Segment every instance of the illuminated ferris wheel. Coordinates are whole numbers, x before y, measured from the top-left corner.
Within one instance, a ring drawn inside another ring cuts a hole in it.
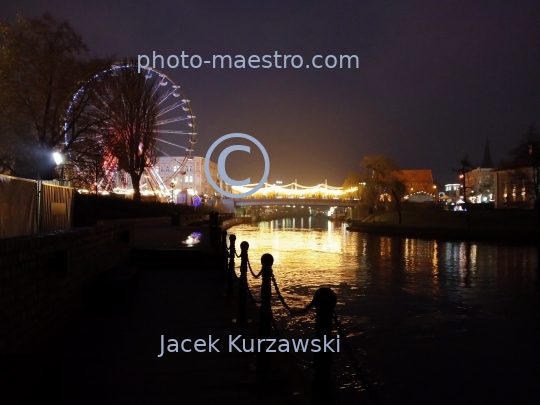
[[[174,156],[177,163],[173,172],[165,178],[161,178],[149,160],[144,172],[147,187],[153,194],[170,197],[170,180],[179,174],[184,174],[187,161],[191,158],[196,141],[195,120],[190,102],[181,89],[170,77],[154,68],[140,68],[140,74],[144,75],[145,81],[151,88],[151,93],[157,95],[158,110],[156,116],[155,128],[153,132],[155,143],[154,148],[161,154],[168,157]],[[117,95],[114,91],[112,84],[116,77],[121,75],[123,70],[131,66],[127,64],[115,64],[95,75],[82,86],[75,94],[67,112],[68,119],[77,113],[81,118],[83,123],[102,118],[106,126],[107,118],[102,117],[110,117],[109,107]],[[71,144],[70,153],[80,154],[89,149],[93,150],[106,151],[108,132],[96,130],[90,131],[70,142],[70,131],[66,130],[66,144]],[[96,178],[96,188],[105,189],[114,183],[119,174],[117,159],[111,154],[105,152],[102,159],[101,176],[99,183]],[[117,183],[115,192],[122,188]]]

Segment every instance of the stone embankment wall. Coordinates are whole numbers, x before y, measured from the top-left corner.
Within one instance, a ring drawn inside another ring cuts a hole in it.
[[[226,220],[222,222],[221,227],[223,230],[227,230],[235,225],[246,223],[251,223],[252,221],[252,217],[236,217],[238,218],[234,218]]]
[[[84,228],[26,237],[0,239],[0,354],[23,354],[31,351],[50,336],[60,331],[65,322],[84,306],[93,278],[113,267],[126,264],[131,251],[132,235],[132,224],[115,224],[88,228]]]

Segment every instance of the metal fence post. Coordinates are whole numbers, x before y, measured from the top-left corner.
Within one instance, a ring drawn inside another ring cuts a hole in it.
[[[265,339],[270,338],[271,334],[272,326],[271,297],[271,287],[272,267],[274,260],[271,254],[266,253],[261,256],[262,271],[261,300],[260,313],[260,322],[259,339]],[[261,370],[267,370],[269,367],[269,356],[266,352],[267,345],[266,342],[262,342],[261,347],[261,351],[258,356],[259,368]]]
[[[221,229],[219,226],[219,213],[215,211],[211,211],[209,215],[210,234],[211,242],[212,247],[215,254],[219,253],[220,248],[220,244],[219,242],[221,233]]]
[[[219,226],[219,213],[215,211],[211,211],[209,215],[209,222],[211,227],[214,228]]]
[[[236,255],[235,245],[236,235],[230,235],[229,238],[230,243],[229,246],[229,261],[228,265],[227,284],[227,296],[232,297],[234,291],[235,271],[235,253]]]
[[[228,268],[228,256],[229,256],[227,248],[227,232],[226,230],[222,230],[221,235],[221,278],[226,278],[226,276]]]
[[[320,340],[322,347],[332,339],[332,334],[333,326],[332,322],[334,310],[337,300],[336,295],[332,289],[328,288],[319,288],[314,295],[314,304],[316,308],[316,339]],[[319,351],[321,352],[314,353],[314,364],[315,374],[312,389],[312,405],[325,405],[331,403],[332,399],[331,373],[332,357],[332,352],[324,350]],[[337,351],[337,343],[333,348]]]
[[[240,255],[241,261],[240,268],[240,272],[238,296],[238,317],[236,321],[239,324],[243,324],[247,323],[246,306],[248,284],[247,280],[248,256],[249,243],[247,241],[243,241],[240,245],[241,252]]]

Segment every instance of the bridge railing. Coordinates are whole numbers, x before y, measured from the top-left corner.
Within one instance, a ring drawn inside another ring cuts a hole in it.
[[[332,353],[338,352],[343,348],[362,386],[368,393],[373,403],[380,404],[378,395],[364,374],[355,355],[353,349],[349,345],[339,317],[335,311],[337,296],[331,288],[322,287],[317,290],[309,303],[304,308],[294,308],[289,305],[281,292],[273,271],[274,260],[272,255],[268,253],[261,255],[261,269],[257,274],[253,270],[248,256],[249,244],[246,240],[240,243],[240,255],[236,250],[236,235],[228,235],[229,242],[227,246],[227,231],[220,231],[220,243],[221,271],[227,281],[226,296],[233,298],[237,283],[238,313],[235,322],[239,324],[247,324],[247,304],[248,298],[258,305],[259,315],[259,328],[260,350],[258,354],[258,369],[267,372],[270,368],[270,354],[267,350],[276,340],[272,336],[277,336],[277,341],[284,340],[283,335],[276,322],[272,305],[272,291],[274,290],[279,303],[291,317],[303,315],[315,308],[315,337],[310,340],[313,354],[312,360],[307,360],[300,357],[293,351],[288,352],[299,366],[314,369],[314,377],[312,383],[312,404],[327,404],[332,403],[332,394],[331,371],[333,357]],[[259,299],[256,299],[248,280],[248,273],[253,280],[261,280]],[[239,274],[236,273],[236,258],[240,258]]]

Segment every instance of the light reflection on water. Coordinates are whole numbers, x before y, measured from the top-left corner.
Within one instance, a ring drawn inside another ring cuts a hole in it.
[[[391,402],[405,393],[424,401],[445,384],[438,378],[422,395],[412,388],[433,378],[433,358],[450,363],[464,354],[449,353],[441,348],[441,341],[449,348],[468,347],[466,356],[446,372],[454,371],[471,361],[470,347],[481,345],[495,333],[500,345],[511,351],[521,343],[518,331],[527,330],[531,341],[540,336],[538,318],[540,308],[536,270],[536,253],[533,248],[479,243],[453,242],[377,236],[347,232],[346,225],[313,218],[296,218],[235,227],[229,231],[237,236],[237,245],[244,240],[249,242],[249,256],[254,271],[259,272],[261,254],[270,253],[274,256],[273,270],[281,291],[291,306],[302,307],[309,303],[318,287],[331,287],[338,296],[337,311],[361,362],[371,373],[370,378],[381,386],[385,397]],[[275,301],[274,311],[285,336],[311,336],[313,332],[313,314],[291,319]],[[342,378],[341,388],[359,386],[347,376],[350,368],[343,363],[337,372]],[[490,370],[476,361],[466,368],[490,375]],[[250,278],[250,284],[257,293],[260,282]],[[396,366],[395,357],[407,364]],[[438,377],[447,379],[444,373]],[[411,362],[416,364],[411,371]]]

